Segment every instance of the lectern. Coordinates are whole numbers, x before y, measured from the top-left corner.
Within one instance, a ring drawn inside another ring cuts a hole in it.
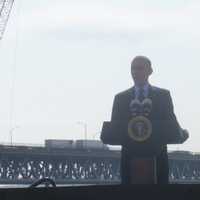
[[[130,177],[132,184],[157,184],[156,169],[156,156],[159,155],[162,150],[166,144],[173,144],[182,143],[184,139],[181,136],[181,130],[178,124],[172,120],[156,120],[148,118],[148,114],[149,110],[144,107],[145,103],[138,107],[138,102],[134,102],[132,119],[131,117],[129,121],[121,120],[108,122],[104,122],[101,134],[101,139],[105,144],[116,145],[121,145],[128,150],[130,155],[128,173]]]

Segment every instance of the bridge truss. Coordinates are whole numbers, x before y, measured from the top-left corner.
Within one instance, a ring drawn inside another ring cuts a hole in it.
[[[15,147],[9,148],[0,148],[0,184],[28,184],[32,183],[36,180],[47,177],[55,180],[56,184],[80,184],[84,183],[89,184],[120,183],[120,152],[104,150],[100,151],[78,150],[50,150],[43,148],[24,148],[20,149]],[[186,155],[169,153],[169,168],[170,166],[169,178],[171,183],[200,183],[200,156],[190,155]]]

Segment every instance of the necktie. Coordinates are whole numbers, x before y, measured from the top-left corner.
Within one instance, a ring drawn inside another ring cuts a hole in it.
[[[144,90],[145,89],[141,88],[140,87],[138,97],[139,101],[143,101],[145,97],[144,94]]]

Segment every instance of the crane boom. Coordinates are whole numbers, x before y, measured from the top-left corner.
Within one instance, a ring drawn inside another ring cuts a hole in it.
[[[0,41],[2,38],[7,24],[10,14],[13,4],[14,0],[0,0]]]

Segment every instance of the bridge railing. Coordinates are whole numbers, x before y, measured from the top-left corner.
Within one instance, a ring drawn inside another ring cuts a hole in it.
[[[120,152],[116,151],[110,151],[106,150],[102,151],[98,150],[53,150],[40,147],[23,148],[14,147],[12,148],[0,148],[0,184],[28,184],[32,183],[36,180],[47,177],[55,180],[56,184],[120,184]],[[185,153],[183,154],[178,152],[174,153],[169,153],[169,179],[171,183],[200,183],[200,162],[199,155],[194,155]]]

